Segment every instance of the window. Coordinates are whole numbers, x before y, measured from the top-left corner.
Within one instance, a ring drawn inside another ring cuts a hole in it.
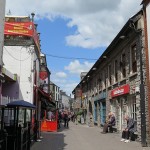
[[[137,119],[136,108],[136,97],[135,96],[131,97],[131,98],[128,103],[128,110],[129,116],[131,116],[135,121]]]
[[[103,89],[107,88],[106,87],[106,78],[107,80],[106,75],[106,70],[103,74],[103,79],[104,83],[103,86],[104,84]]]
[[[99,82],[99,91],[102,91],[102,74],[100,74],[100,76],[98,80]]]
[[[137,48],[136,50],[136,44],[132,46],[131,49],[131,72],[133,73],[137,72],[137,65],[136,52]]]
[[[114,70],[115,78],[115,82],[118,82],[118,68],[117,70],[118,65],[118,61],[116,60],[115,59]]]
[[[26,122],[31,122],[31,111],[32,110],[28,109],[26,111]]]
[[[125,67],[126,60],[126,56],[124,52],[122,55],[122,59],[120,63],[120,65],[122,73],[122,77],[125,78],[126,76],[126,65]]]
[[[112,83],[111,74],[111,65],[109,65],[108,69],[108,73],[109,85],[113,84]]]

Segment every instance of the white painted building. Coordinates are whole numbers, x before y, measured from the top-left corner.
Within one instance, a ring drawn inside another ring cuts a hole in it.
[[[3,55],[4,67],[12,73],[18,75],[18,78],[19,90],[14,88],[12,92],[19,92],[18,95],[19,95],[18,99],[22,99],[27,101],[33,103],[33,95],[35,83],[34,78],[35,78],[35,74],[37,74],[36,78],[38,81],[39,77],[39,60],[37,59],[37,55],[35,54],[35,50],[33,46],[24,47],[22,46],[4,46]],[[39,86],[39,84],[36,80],[36,85]]]
[[[65,92],[61,91],[60,92],[60,98],[62,102],[62,109],[66,110],[70,110],[70,103],[71,97],[66,94]]]

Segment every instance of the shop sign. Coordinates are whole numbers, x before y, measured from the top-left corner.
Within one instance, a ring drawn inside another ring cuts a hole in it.
[[[122,95],[129,93],[129,90],[130,88],[128,84],[123,86],[122,86],[111,91],[111,96],[114,97]]]
[[[34,41],[35,42],[38,49],[39,51],[40,49],[40,45],[39,36],[35,28],[35,26],[33,22],[5,22],[4,33],[6,35],[11,35],[18,36],[18,35],[22,36],[26,36],[33,37]]]

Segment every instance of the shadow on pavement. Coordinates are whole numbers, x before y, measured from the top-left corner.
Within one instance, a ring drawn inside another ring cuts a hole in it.
[[[64,139],[65,135],[63,133],[53,132],[43,132],[42,135],[43,138],[41,142],[38,142],[34,143],[34,144],[31,148],[31,150],[64,150],[66,145],[68,145],[64,143]]]
[[[44,138],[40,140],[43,140],[39,142],[35,142],[31,147],[31,150],[64,150],[66,145],[68,144],[64,143],[64,140],[65,136],[63,132],[64,131],[69,130],[69,127],[64,127],[64,123],[62,122],[61,121],[60,128],[56,131],[58,132],[42,132],[42,137]]]
[[[64,127],[64,123],[62,121],[60,124],[60,128],[56,131],[59,132],[61,132],[69,129],[69,125],[68,127]]]

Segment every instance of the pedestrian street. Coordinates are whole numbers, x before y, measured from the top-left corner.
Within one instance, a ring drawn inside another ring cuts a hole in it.
[[[69,128],[64,128],[62,124],[61,126],[61,130],[60,128],[58,132],[43,132],[42,134],[43,138],[41,142],[37,142],[32,145],[31,150],[147,150],[150,148],[146,147],[141,147],[141,144],[138,142],[133,142],[125,143],[120,141],[121,137],[122,136],[118,133],[113,133],[101,134],[102,128],[96,127],[89,127],[86,125],[82,125],[80,124],[76,125],[70,121]]]

